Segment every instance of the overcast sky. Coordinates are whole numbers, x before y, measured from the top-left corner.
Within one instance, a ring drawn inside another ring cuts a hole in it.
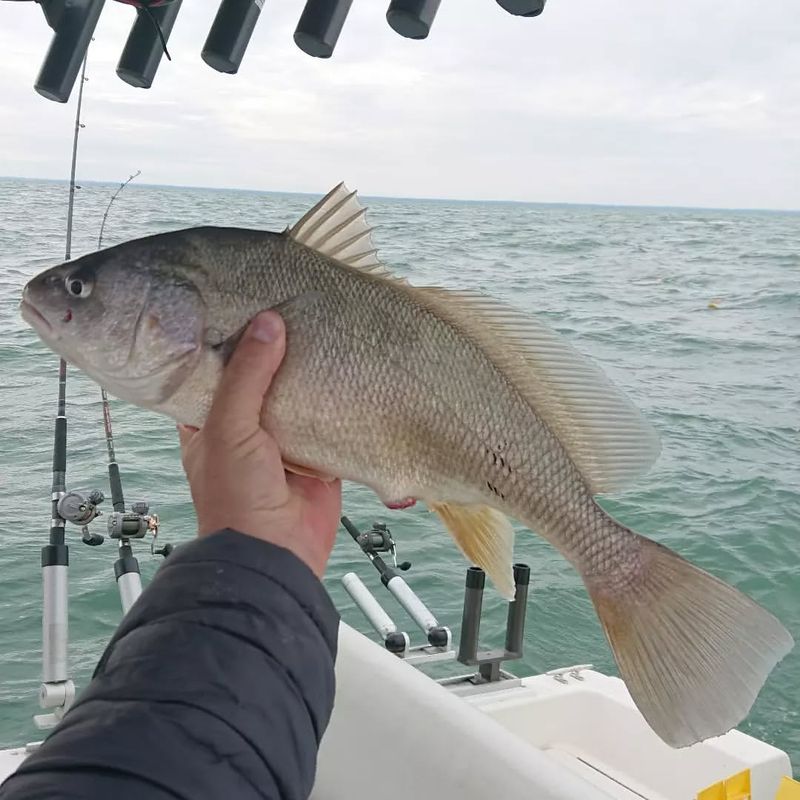
[[[540,18],[511,17],[492,0],[443,0],[429,39],[415,42],[398,37],[384,21],[388,0],[355,0],[332,60],[313,59],[300,51],[291,39],[304,0],[267,0],[238,76],[220,75],[201,62],[200,53],[219,0],[185,0],[169,44],[173,62],[164,59],[151,90],[134,89],[118,79],[114,70],[135,13],[129,6],[108,0],[91,46],[79,162],[80,178],[116,181],[141,168],[141,182],[323,193],[341,179],[365,195],[800,209],[800,21],[795,0],[671,0],[550,0]],[[32,89],[51,34],[36,3],[0,1],[0,174],[36,177],[67,176],[77,87],[67,107],[44,99]]]

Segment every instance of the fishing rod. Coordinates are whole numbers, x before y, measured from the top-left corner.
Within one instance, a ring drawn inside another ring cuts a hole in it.
[[[100,490],[86,493],[66,490],[67,452],[67,425],[66,402],[67,362],[62,357],[59,362],[57,409],[54,425],[51,500],[51,519],[48,543],[41,550],[43,591],[42,634],[42,682],[39,694],[39,705],[50,712],[33,716],[36,726],[41,729],[54,727],[74,702],[75,686],[68,673],[69,594],[68,585],[69,550],[65,534],[66,522],[81,526],[83,544],[96,547],[104,542],[104,535],[89,531],[88,525],[102,513],[98,507],[106,498]],[[108,516],[108,534],[119,541],[119,554],[114,566],[123,612],[127,613],[142,591],[139,564],[132,551],[131,539],[143,537],[152,531],[151,553],[167,557],[174,547],[170,543],[155,549],[159,525],[158,514],[149,514],[149,504],[142,502],[132,504],[130,511],[126,511],[120,471],[116,457],[108,396],[105,389],[101,389],[102,408],[108,458],[108,472],[113,510]],[[85,127],[81,115],[88,56],[88,50],[82,63],[73,137],[64,260],[71,260],[75,196],[79,187],[76,182],[77,155],[80,131]],[[128,183],[139,175],[139,170],[124,182],[111,197],[103,217],[98,242],[99,248],[111,205]]]
[[[75,684],[68,676],[67,650],[68,636],[68,580],[69,550],[65,537],[65,524],[68,519],[90,521],[102,496],[95,495],[89,502],[91,508],[79,502],[75,503],[66,502],[66,451],[67,437],[66,392],[67,364],[62,357],[59,363],[57,410],[54,425],[54,433],[49,543],[41,549],[41,559],[43,587],[42,642],[42,683],[39,696],[40,707],[53,710],[49,713],[34,716],[34,721],[38,728],[52,728],[70,707],[75,698]],[[81,70],[74,129],[68,202],[65,259],[71,259],[72,236],[76,180],[76,169],[79,134],[82,127],[81,114],[88,51],[84,56]]]
[[[114,571],[120,594],[124,614],[128,611],[142,591],[141,577],[138,559],[134,556],[130,540],[134,538],[142,538],[149,532],[153,533],[150,548],[152,555],[168,556],[174,548],[169,542],[157,550],[155,546],[159,530],[159,515],[149,513],[149,504],[143,501],[132,504],[130,511],[126,511],[121,475],[115,451],[109,399],[106,390],[101,386],[101,394],[104,428],[108,458],[108,472],[113,511],[108,518],[108,530],[111,537],[119,539],[119,553],[114,565]],[[98,250],[102,247],[104,231],[112,205],[121,193],[142,172],[138,170],[121,183],[109,200],[103,216],[98,237]]]

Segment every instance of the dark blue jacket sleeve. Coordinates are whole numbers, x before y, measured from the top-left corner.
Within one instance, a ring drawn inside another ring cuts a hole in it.
[[[23,800],[69,798],[116,800],[278,800],[306,799],[313,786],[318,746],[330,718],[334,699],[334,667],[339,617],[321,583],[306,566],[289,551],[231,530],[179,547],[164,564],[122,622],[99,663],[91,683],[37,752],[0,789],[0,800]]]

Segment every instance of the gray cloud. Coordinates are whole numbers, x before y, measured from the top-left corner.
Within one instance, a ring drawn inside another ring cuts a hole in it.
[[[322,192],[342,178],[365,194],[587,202],[800,208],[800,22],[789,0],[755,4],[741,0],[680,0],[661,4],[582,0],[550,0],[543,16],[532,20],[510,17],[491,0],[444,0],[430,38],[422,43],[403,40],[384,23],[385,3],[356,0],[332,60],[311,59],[294,46],[291,35],[304,3],[267,4],[238,76],[218,75],[198,55],[216,10],[217,0],[188,0],[180,13],[169,45],[174,61],[164,60],[152,90],[136,90],[118,80],[113,71],[135,12],[125,5],[108,2],[91,49],[80,160],[81,178],[116,180],[139,168],[146,182]],[[0,3],[0,173],[42,177],[66,175],[74,110],[42,99],[31,89],[51,34],[34,3]]]

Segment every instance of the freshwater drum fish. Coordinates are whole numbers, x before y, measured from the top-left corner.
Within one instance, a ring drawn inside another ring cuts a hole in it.
[[[362,205],[341,183],[296,223],[280,233],[225,227],[198,227],[145,237],[84,256],[38,274],[24,289],[21,314],[49,347],[122,399],[190,425],[202,426],[226,361],[251,317],[265,308],[277,309],[287,324],[287,352],[262,409],[262,424],[275,436],[288,470],[366,484],[390,507],[404,507],[420,499],[439,516],[468,560],[483,568],[504,598],[513,598],[511,516],[552,543],[582,576],[630,695],[653,730],[669,745],[679,748],[730,730],[746,716],[769,673],[794,644],[781,622],[742,593],[612,518],[595,500],[595,495],[624,489],[650,467],[660,452],[657,434],[599,368],[538,320],[479,293],[416,286],[396,277],[379,261]]]

